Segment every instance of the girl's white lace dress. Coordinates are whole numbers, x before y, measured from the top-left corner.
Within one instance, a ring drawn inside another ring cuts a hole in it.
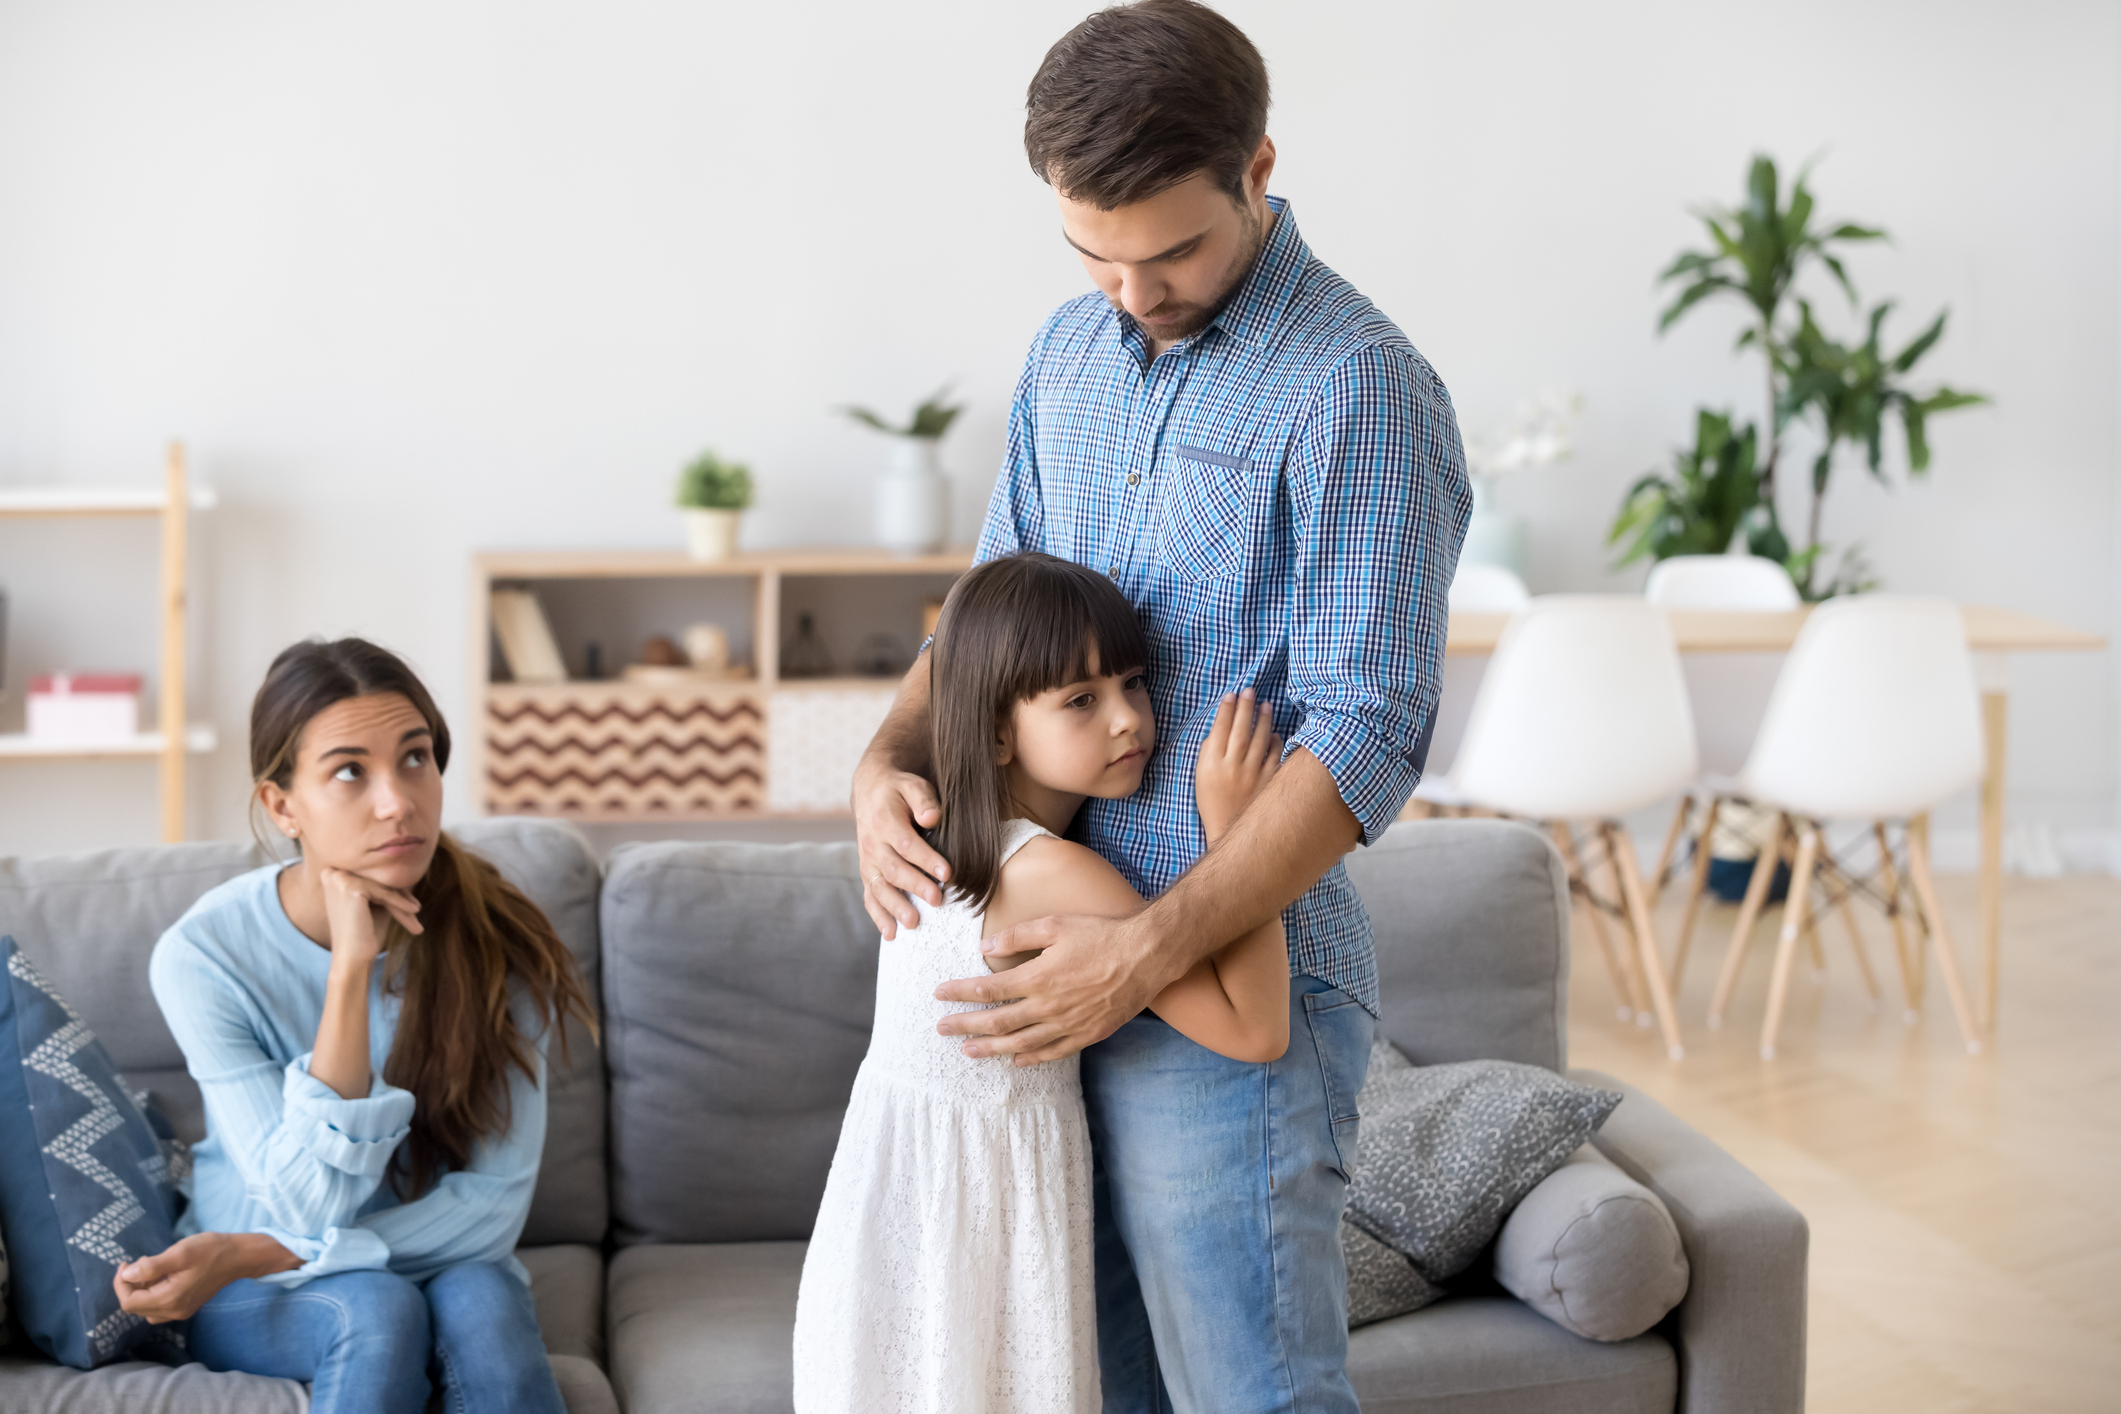
[[[922,926],[882,942],[872,1042],[857,1077],[802,1274],[794,1333],[794,1403],[798,1414],[1095,1414],[1101,1405],[1095,1341],[1090,1152],[1076,1058],[1019,1069],[1006,1058],[970,1059],[934,1028],[942,1016],[969,1006],[934,1000],[933,989],[943,980],[984,974],[981,913],[954,899],[933,910],[921,903]],[[1006,825],[1002,860],[1046,830],[1020,819]]]

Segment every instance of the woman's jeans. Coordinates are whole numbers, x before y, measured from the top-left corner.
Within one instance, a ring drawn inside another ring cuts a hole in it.
[[[356,1271],[324,1276],[292,1289],[245,1279],[231,1283],[196,1313],[191,1322],[190,1349],[209,1369],[288,1378],[312,1383],[311,1414],[418,1414],[427,1406],[431,1373],[442,1385],[449,1414],[566,1414],[547,1358],[530,1291],[512,1272],[494,1264],[468,1263],[444,1270],[421,1286],[384,1271]]]

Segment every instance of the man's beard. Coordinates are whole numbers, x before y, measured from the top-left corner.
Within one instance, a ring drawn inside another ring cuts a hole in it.
[[[1244,230],[1239,253],[1225,271],[1217,294],[1209,301],[1199,304],[1174,304],[1168,299],[1149,313],[1161,321],[1153,326],[1141,320],[1135,321],[1145,333],[1159,341],[1175,343],[1197,333],[1213,320],[1246,277],[1264,245],[1264,224],[1247,205],[1243,208]],[[1107,297],[1116,311],[1122,308],[1117,301]],[[1174,324],[1161,323],[1166,319],[1176,319]]]

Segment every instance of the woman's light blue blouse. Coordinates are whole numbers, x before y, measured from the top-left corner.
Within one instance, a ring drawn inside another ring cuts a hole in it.
[[[476,1145],[467,1168],[447,1173],[415,1201],[401,1203],[384,1175],[415,1111],[413,1095],[382,1080],[400,1005],[383,991],[379,967],[369,1000],[371,1093],[348,1101],[309,1074],[310,1055],[323,1010],[331,954],[294,928],[278,898],[276,865],[231,880],[206,894],[158,941],[149,967],[152,990],[204,1098],[207,1138],[194,1148],[188,1207],[179,1235],[207,1231],[267,1233],[304,1260],[302,1267],[263,1280],[291,1286],[337,1271],[384,1268],[418,1282],[465,1261],[501,1263],[529,1282],[513,1251],[528,1214],[546,1132],[545,1037],[536,1019],[517,1007],[517,1024],[537,1039],[536,1078],[510,1069],[510,1129]]]

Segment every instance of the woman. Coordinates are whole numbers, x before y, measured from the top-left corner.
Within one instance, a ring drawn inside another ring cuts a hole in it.
[[[191,1318],[190,1350],[209,1367],[310,1381],[315,1414],[422,1409],[434,1374],[450,1393],[450,1409],[561,1412],[524,1271],[512,1254],[532,1197],[546,1127],[545,1044],[569,1014],[591,1023],[588,999],[564,945],[528,898],[439,830],[449,733],[428,692],[400,658],[360,639],[296,644],[275,659],[252,707],[250,745],[257,804],[299,852],[293,863],[254,870],[209,892],[158,941],[150,968],[153,991],[203,1093],[208,1137],[195,1148],[189,1207],[173,1247],[118,1271],[121,1302],[154,1322]]]

